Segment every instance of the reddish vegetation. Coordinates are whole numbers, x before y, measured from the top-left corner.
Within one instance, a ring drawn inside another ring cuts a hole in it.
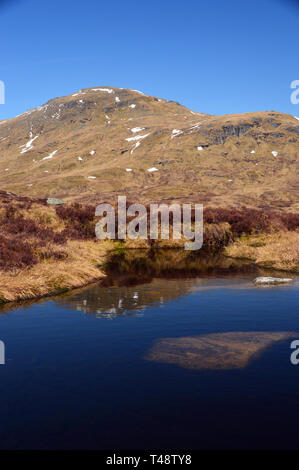
[[[299,214],[267,210],[255,209],[244,207],[239,208],[231,207],[224,208],[212,207],[204,208],[204,222],[208,224],[216,224],[226,222],[230,224],[233,233],[238,235],[245,234],[249,234],[255,232],[277,230],[295,230],[299,228]],[[145,205],[148,215],[150,212],[150,205]],[[192,221],[194,222],[195,218],[194,208],[191,217]],[[127,200],[126,207],[127,209],[133,203],[128,201]],[[173,218],[170,212],[170,225],[172,222]]]
[[[58,206],[54,209],[46,207],[46,201],[20,197],[0,191],[0,269],[8,271],[32,266],[42,260],[49,259],[64,259],[67,255],[63,248],[68,240],[91,240],[95,238],[95,207],[91,205],[85,205],[74,203],[69,205]],[[299,229],[299,215],[295,214],[251,209],[245,208],[205,208],[204,213],[205,228],[204,233],[204,245],[209,249],[217,249],[243,234],[253,234],[282,231],[293,231]],[[40,216],[34,216],[31,208],[41,208],[46,217],[51,210],[52,224],[44,222]],[[170,212],[170,225],[172,222],[172,216]],[[149,206],[146,207],[149,215]],[[152,241],[150,245],[156,245]]]
[[[95,207],[90,205],[83,205],[76,203],[71,204],[73,205],[65,206],[57,206],[56,211],[57,215],[65,222],[66,228],[62,233],[65,238],[78,240],[83,239],[91,239],[95,237]]]
[[[243,207],[242,209],[232,208],[208,208],[204,210],[204,223],[215,223],[228,222],[234,235],[239,236],[243,234],[251,234],[261,232],[267,232],[281,230],[295,230],[299,228],[299,214],[277,212],[275,211],[265,211]]]
[[[212,208],[208,207],[204,209],[204,224],[212,224],[229,223],[233,236],[240,236],[243,234],[251,234],[261,232],[267,232],[281,230],[297,230],[299,227],[299,214],[273,211],[264,211],[260,209],[254,209],[245,207],[239,208],[230,207],[226,208]],[[195,213],[193,208],[191,218],[194,223],[195,217]],[[170,225],[173,221],[173,214],[170,212]],[[146,205],[147,213],[149,215],[150,209],[149,205]],[[131,203],[127,201],[127,208]],[[148,224],[149,222],[149,217],[148,215]]]
[[[18,213],[14,207],[7,207],[3,217],[1,217],[1,223],[0,248],[1,253],[0,262],[0,268],[3,270],[10,270],[14,268],[23,268],[27,266],[31,266],[37,263],[41,259],[51,258],[60,259],[62,255],[53,245],[61,245],[66,242],[66,238],[60,233],[55,232],[52,228],[41,226],[32,219],[24,218],[22,214]]]
[[[0,250],[1,254],[0,261],[0,269],[5,270],[10,270],[14,268],[22,268],[27,266],[31,266],[37,263],[37,258],[34,254],[32,248],[30,244],[25,242],[25,243],[20,240],[17,241],[11,237],[5,237],[1,235],[0,238]]]
[[[30,208],[33,203],[37,203],[42,205],[46,205],[46,199],[42,199],[34,198],[19,196],[13,193],[1,190],[0,191],[0,200],[1,204],[8,204],[12,202],[23,203],[18,205],[20,206],[18,207],[28,208],[26,209]]]
[[[1,254],[0,261],[0,269],[6,271],[28,267],[32,266],[42,260],[49,259],[63,259],[68,255],[60,248],[69,240],[86,240],[94,238],[94,208],[91,206],[82,206],[78,204],[74,204],[66,207],[60,206],[56,208],[57,219],[61,221],[63,229],[55,230],[51,227],[46,225],[40,220],[31,217],[29,212],[32,207],[47,205],[44,200],[34,200],[27,198],[20,198],[13,195],[8,195],[4,192],[0,192],[1,207],[0,222],[0,250]]]

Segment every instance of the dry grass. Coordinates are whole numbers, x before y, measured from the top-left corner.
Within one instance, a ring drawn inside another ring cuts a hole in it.
[[[112,247],[112,242],[82,241],[69,241],[64,248],[68,256],[66,259],[58,262],[53,260],[46,260],[30,268],[11,272],[0,272],[1,277],[0,296],[0,302],[16,301],[41,297],[63,292],[73,288],[81,287],[99,279],[105,276],[101,268],[107,253]]]
[[[164,200],[202,203],[220,207],[235,205],[298,211],[299,207],[297,194],[298,136],[298,122],[293,116],[275,112],[261,112],[220,116],[194,113],[174,102],[156,99],[127,89],[114,89],[121,102],[115,104],[115,93],[99,93],[91,89],[85,89],[83,104],[76,94],[51,100],[47,107],[1,123],[0,136],[0,187],[25,196],[46,197],[51,195],[79,202],[98,203],[102,200],[115,201],[120,192],[135,202],[136,196],[149,202]],[[134,142],[127,141],[133,135],[130,129],[139,126],[146,129],[143,134],[149,134],[132,154]],[[29,141],[28,130],[31,126],[34,137],[39,134],[29,152],[21,154],[20,146]],[[182,133],[171,139],[173,129],[181,129]],[[56,150],[57,154],[50,159],[43,159]],[[155,166],[159,171],[151,173],[146,170]],[[279,153],[275,158],[271,152],[275,150]],[[202,151],[197,151],[197,146],[204,146]],[[107,112],[111,121],[109,125],[106,117]],[[133,172],[127,172],[125,168],[131,168]],[[95,150],[95,154],[90,155],[90,150]],[[87,179],[91,175],[97,179]],[[136,108],[128,107],[134,103]]]
[[[26,218],[33,219],[37,221],[42,225],[49,228],[53,229],[55,231],[62,231],[65,227],[64,223],[59,216],[58,216],[54,207],[44,206],[37,204],[33,204],[30,208],[22,211],[22,215]]]
[[[136,252],[140,248],[147,248],[147,257],[154,252],[165,251],[155,262],[159,272],[169,272],[175,266],[178,271],[197,270],[199,261],[195,255],[182,249],[174,255],[165,250],[152,250],[152,248],[183,248],[184,240],[128,240],[124,243],[117,241],[98,241],[95,237],[95,208],[90,205],[71,204],[54,208],[47,206],[44,200],[20,197],[0,191],[0,273],[1,277],[0,302],[16,301],[35,298],[59,293],[88,284],[105,276],[102,265],[107,264],[109,251],[113,251],[116,256],[114,260],[118,268],[124,251]],[[261,265],[295,272],[299,270],[299,233],[298,229],[299,221],[298,215],[289,213],[264,212],[243,208],[211,209],[207,208],[204,212],[204,242],[202,252],[214,253],[220,250],[233,240],[242,235],[243,237],[228,247],[226,253],[233,258],[247,258]],[[153,271],[153,262],[148,263],[141,256],[138,260],[135,255],[132,260],[124,259],[124,267],[133,267],[137,274],[140,267],[150,275]]]
[[[239,239],[225,249],[225,254],[234,258],[249,259],[261,266],[292,272],[299,272],[299,231],[295,231],[289,232],[283,231],[277,233],[257,235],[258,236],[243,237]]]

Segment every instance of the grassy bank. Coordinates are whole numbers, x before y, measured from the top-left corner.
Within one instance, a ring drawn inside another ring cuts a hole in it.
[[[112,247],[112,241],[100,242],[94,236],[94,207],[77,205],[53,207],[48,206],[45,200],[35,200],[10,195],[0,191],[0,274],[1,278],[0,291],[0,303],[36,298],[63,292],[70,289],[80,287],[104,277],[102,266],[105,260],[105,256]]]
[[[31,267],[27,268],[1,272],[0,303],[30,299],[61,293],[74,288],[82,287],[92,282],[99,280],[105,276],[102,267],[108,250],[111,249],[110,242],[99,243],[94,241],[70,241],[64,247],[63,251],[65,255],[65,259],[57,261],[53,259],[43,260]]]
[[[262,267],[276,269],[295,273],[299,273],[299,231],[280,231],[275,233],[255,235],[248,236],[244,236],[225,248],[225,254],[228,256],[239,259],[247,259]]]
[[[47,205],[46,201],[21,197],[0,191],[0,303],[37,298],[63,292],[73,288],[78,288],[105,277],[105,267],[112,251],[116,253],[116,266],[119,261],[119,251],[145,248],[150,253],[159,249],[167,251],[167,248],[183,248],[184,241],[158,240],[99,241],[95,237],[95,207],[90,205],[72,204],[54,207]],[[261,211],[250,209],[225,209],[207,208],[204,212],[204,244],[200,253],[216,253],[225,248],[226,256],[249,259],[262,266],[297,272],[298,268],[299,215],[293,214]],[[182,250],[183,255],[166,255],[159,258],[161,272],[169,271],[174,267],[182,271],[197,270],[199,262],[196,253]],[[135,267],[138,272],[138,263],[143,263],[141,258]],[[151,272],[153,267],[149,265]]]

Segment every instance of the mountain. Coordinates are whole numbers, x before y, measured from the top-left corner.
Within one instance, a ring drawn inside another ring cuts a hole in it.
[[[81,90],[69,96],[52,99],[45,104],[6,121],[0,121],[0,189],[24,196],[39,197],[49,196],[92,203],[116,199],[117,195],[127,195],[129,200],[146,202],[161,201],[202,202],[213,206],[240,205],[291,210],[299,209],[298,192],[298,156],[299,122],[294,116],[273,111],[217,116],[192,111],[176,102],[145,95],[139,91],[120,88],[96,87]]]

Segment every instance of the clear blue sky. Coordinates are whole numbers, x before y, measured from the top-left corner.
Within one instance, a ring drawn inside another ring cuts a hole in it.
[[[225,0],[111,0],[106,2],[99,0],[54,0],[50,1],[30,0],[0,1],[0,65],[0,79],[6,84],[6,103],[0,106],[0,119],[14,116],[39,105],[54,97],[66,95],[85,87],[108,85],[138,89],[148,94],[175,100],[194,110],[214,114],[223,114],[262,110],[275,110],[299,115],[299,105],[292,105],[290,101],[290,83],[294,80],[299,80],[299,0],[253,0],[249,1]]]

